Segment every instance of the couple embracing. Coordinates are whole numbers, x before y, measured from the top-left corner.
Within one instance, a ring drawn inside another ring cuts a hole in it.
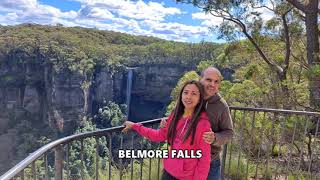
[[[199,81],[187,81],[182,87],[175,107],[166,121],[162,120],[161,125],[163,128],[157,130],[145,127],[139,123],[135,123],[128,121],[124,122],[125,127],[123,132],[133,129],[143,136],[152,141],[160,142],[166,140],[170,146],[170,150],[181,150],[186,152],[200,150],[202,154],[200,158],[170,158],[163,159],[164,168],[162,176],[162,180],[174,180],[178,179],[189,180],[220,180],[220,154],[223,145],[227,143],[233,136],[233,127],[229,109],[227,104],[223,98],[218,93],[222,76],[219,70],[213,67],[209,67],[202,72]]]

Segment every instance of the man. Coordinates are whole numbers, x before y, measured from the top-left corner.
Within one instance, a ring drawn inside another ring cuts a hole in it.
[[[230,113],[229,108],[226,102],[221,96],[219,92],[220,83],[222,79],[222,75],[218,69],[213,67],[209,67],[201,73],[200,82],[204,87],[205,93],[205,108],[211,124],[211,129],[212,131],[204,133],[203,138],[207,143],[211,144],[211,161],[209,173],[207,180],[220,180],[221,175],[220,168],[221,170],[220,154],[223,145],[227,143],[232,137],[234,133],[233,129],[233,125]],[[166,123],[165,120],[162,120],[160,126],[160,127],[164,127]]]
[[[200,81],[204,87],[205,91],[205,107],[206,111],[211,123],[211,129],[214,131],[204,133],[203,137],[205,141],[211,145],[211,157],[212,161],[211,162],[209,174],[207,180],[219,180],[221,175],[220,172],[221,165],[220,160],[220,154],[223,145],[227,143],[232,137],[234,133],[233,130],[233,124],[231,118],[229,109],[227,104],[225,100],[220,96],[219,91],[220,83],[222,79],[222,75],[218,69],[213,67],[206,68],[201,74]]]

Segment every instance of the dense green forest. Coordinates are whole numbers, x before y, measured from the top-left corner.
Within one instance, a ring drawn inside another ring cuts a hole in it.
[[[107,67],[115,74],[123,71],[125,67],[166,65],[184,68],[185,71],[173,86],[171,94],[172,100],[167,109],[168,113],[173,109],[178,90],[183,82],[189,79],[197,79],[200,72],[205,68],[212,65],[222,69],[230,69],[234,71],[232,78],[222,81],[220,91],[229,104],[233,106],[298,110],[319,112],[320,89],[319,42],[318,18],[317,1],[306,1],[304,5],[295,0],[281,1],[187,1],[180,0],[181,3],[189,3],[203,10],[209,15],[222,18],[222,23],[212,29],[221,38],[228,40],[223,44],[202,42],[194,44],[165,41],[154,37],[133,36],[121,33],[74,27],[66,28],[61,25],[53,26],[45,26],[33,24],[25,24],[14,26],[0,26],[0,88],[17,87],[33,84],[39,92],[47,88],[45,79],[34,74],[22,71],[25,66],[33,65],[45,69],[52,66],[56,73],[67,71],[81,75],[81,89],[84,95],[84,107],[71,133],[77,133],[119,125],[123,122],[126,107],[113,102],[103,101],[93,115],[88,111],[90,90],[94,82],[97,69]],[[272,174],[267,171],[254,169],[268,160],[259,162],[259,156],[271,157],[275,161],[266,165],[276,169],[286,163],[287,170],[278,169],[287,179],[306,179],[319,178],[306,175],[308,171],[318,172],[320,145],[318,130],[320,121],[316,118],[260,113],[253,114],[256,118],[255,126],[251,124],[251,114],[236,112],[234,117],[237,136],[235,140],[241,140],[243,144],[234,144],[228,147],[243,155],[242,161],[233,159],[230,152],[231,172],[229,176],[233,179],[246,179],[245,168],[251,177],[267,179],[272,179]],[[23,137],[17,142],[18,160],[38,147],[62,135],[58,126],[52,126],[50,119],[43,115],[35,117],[21,109],[5,114],[1,118],[10,117],[10,131],[2,130],[8,134],[16,132]],[[70,170],[72,178],[77,179],[81,176],[80,168],[84,166],[86,179],[95,179],[95,163],[94,138],[85,141],[86,150],[84,154],[87,163],[82,165],[79,159],[80,143],[74,143],[70,150]],[[106,139],[101,138],[99,154],[102,158],[99,164],[102,172],[106,172],[110,157]],[[273,17],[267,21],[262,18],[261,7],[273,13]],[[114,172],[124,168],[122,163],[112,162]],[[300,164],[298,168],[289,168],[294,167],[288,159],[292,157],[300,160],[292,163]],[[43,174],[43,161],[38,161],[39,174]],[[51,101],[41,101],[47,109],[51,108]],[[137,167],[144,162],[135,161],[133,165]],[[6,109],[12,105],[8,103],[0,107]],[[145,146],[156,148],[142,140]],[[102,173],[100,178],[107,178],[106,174]],[[115,141],[119,141],[119,137],[114,136]],[[39,97],[48,95],[38,93]],[[38,119],[48,120],[43,122]],[[111,175],[118,178],[117,174]],[[53,177],[53,169],[50,172]],[[138,176],[137,170],[134,175]]]
[[[185,70],[194,68],[202,59],[211,59],[224,50],[222,45],[204,42],[195,44],[167,41],[152,37],[134,36],[121,33],[76,27],[68,28],[60,25],[54,26],[48,26],[33,24],[23,24],[15,26],[0,26],[0,96],[1,100],[0,107],[4,113],[0,114],[1,132],[4,156],[0,158],[5,161],[9,161],[12,166],[42,145],[59,137],[75,133],[77,127],[82,127],[82,119],[90,113],[89,117],[98,128],[104,128],[120,124],[118,120],[123,120],[124,116],[114,115],[105,109],[110,101],[116,99],[114,93],[107,97],[102,97],[94,108],[89,98],[95,95],[92,89],[99,84],[96,79],[102,69],[106,68],[110,74],[101,76],[110,80],[116,85],[111,84],[110,91],[118,93],[125,77],[119,80],[125,72],[126,67],[171,67]],[[3,163],[0,163],[0,169],[10,168]],[[172,71],[173,75],[178,77],[180,72]],[[112,107],[117,107],[110,102]],[[117,84],[118,89],[114,89]]]
[[[208,57],[213,57],[213,52],[221,45],[212,43],[206,43],[192,44],[167,41],[151,37],[135,36],[125,34],[117,32],[104,31],[92,29],[88,29],[77,27],[68,28],[60,26],[47,26],[28,24],[14,26],[3,26],[0,28],[1,40],[1,45],[0,49],[2,62],[6,58],[11,58],[11,61],[17,61],[50,63],[54,64],[58,70],[66,66],[73,71],[78,71],[83,74],[90,73],[94,66],[104,66],[111,65],[115,68],[119,66],[135,66],[143,64],[181,64],[187,66],[193,66],[201,59]]]
[[[28,76],[23,72],[14,75],[7,72],[15,72],[4,68],[17,66],[26,66],[30,64],[37,64],[44,67],[50,63],[58,73],[67,69],[84,77],[84,81],[80,81],[82,90],[89,89],[93,81],[94,72],[97,67],[109,67],[115,73],[122,71],[127,66],[156,66],[160,64],[179,66],[189,69],[180,79],[171,93],[173,100],[168,107],[168,112],[173,109],[178,90],[183,82],[189,79],[198,79],[201,71],[205,68],[213,65],[222,69],[234,69],[233,80],[224,80],[221,84],[221,93],[231,106],[281,108],[303,110],[310,108],[310,98],[308,82],[310,72],[301,58],[291,57],[287,69],[286,80],[281,80],[272,67],[262,61],[261,57],[249,40],[242,40],[224,44],[201,43],[193,44],[170,42],[150,37],[137,37],[119,33],[80,28],[67,28],[59,26],[44,26],[27,24],[10,27],[1,27],[1,62],[2,66],[1,87],[15,87],[25,83],[37,85],[41,81],[41,77]],[[62,135],[60,131],[48,123],[41,125],[35,125],[40,121],[35,118],[26,119],[20,123],[15,115],[16,129],[22,136],[18,146],[18,159],[25,157],[25,152],[32,152],[38,147]],[[80,133],[121,125],[124,120],[126,109],[125,105],[119,105],[113,102],[104,101],[95,114],[81,114],[72,133]],[[79,162],[81,144],[77,142],[71,144],[69,168],[72,178],[79,178],[84,175],[87,179],[95,178],[95,138],[84,140],[86,164]],[[279,65],[286,64],[285,55],[286,45],[281,37],[267,36],[261,36],[257,39],[262,50]],[[102,179],[108,177],[106,173],[108,168],[110,153],[106,139],[101,137],[99,148],[100,159],[99,164]],[[125,178],[129,173],[129,166],[112,159],[113,177],[119,177],[118,171],[122,168]],[[44,161],[40,160],[36,165],[39,176],[44,176]],[[301,122],[301,119],[289,119],[287,131],[291,133],[294,123]],[[301,44],[296,44],[297,49],[293,48],[291,53],[304,55],[299,48]],[[55,176],[52,167],[52,154],[48,157],[51,162],[49,170],[50,176]],[[231,168],[232,177],[236,177],[237,166]],[[249,150],[256,153],[258,146],[248,146]],[[145,147],[158,148],[143,140]],[[135,161],[134,165],[138,170],[142,162]],[[116,142],[120,141],[119,136],[113,135],[112,139]],[[273,153],[279,153],[279,146],[274,146]],[[297,42],[303,43],[304,36],[298,37]],[[265,131],[270,131],[272,124],[267,124]],[[259,117],[256,123],[263,124],[263,118]],[[26,174],[30,177],[31,170],[27,169]],[[138,177],[139,171],[135,169],[134,174]],[[257,138],[255,143],[263,143]],[[152,170],[153,177],[157,170]],[[150,160],[144,160],[147,165]],[[157,159],[151,162],[157,164]],[[144,165],[143,171],[148,171]],[[83,166],[84,172],[79,171]],[[111,150],[115,153],[117,148]]]
[[[74,72],[78,72],[86,77],[88,81],[92,78],[92,72],[96,66],[111,66],[114,70],[126,66],[134,66],[150,64],[171,64],[182,65],[186,67],[192,67],[195,71],[197,65],[202,66],[206,63],[212,64],[222,68],[230,68],[236,70],[235,79],[239,86],[244,83],[249,86],[257,86],[256,93],[256,98],[250,98],[253,100],[245,100],[246,105],[279,108],[286,107],[290,109],[301,109],[309,107],[308,77],[311,76],[303,57],[303,52],[300,47],[303,46],[304,35],[292,34],[292,41],[297,42],[291,45],[292,56],[289,64],[286,59],[286,45],[281,36],[277,37],[259,36],[255,37],[255,40],[268,57],[281,67],[286,66],[286,79],[279,79],[279,73],[274,71],[273,67],[264,62],[262,58],[256,50],[254,46],[249,40],[245,40],[224,45],[208,43],[191,44],[168,41],[150,37],[137,37],[115,32],[101,31],[93,29],[75,28],[67,28],[59,26],[44,26],[27,24],[12,27],[3,25],[0,29],[1,38],[0,57],[0,63],[12,63],[25,64],[30,63],[53,64],[57,71],[67,68]],[[11,82],[17,83],[21,80],[6,76],[1,76],[1,85],[7,85]],[[229,94],[231,105],[234,102],[245,103],[231,97],[242,97]],[[286,96],[286,101],[281,97]],[[286,105],[286,102],[291,105]]]
[[[182,0],[178,2],[191,4],[201,9],[210,16],[223,19],[221,23],[213,28],[219,37],[225,39],[230,42],[235,42],[239,41],[239,37],[246,39],[244,44],[240,45],[241,49],[246,45],[246,53],[235,55],[242,59],[241,55],[249,56],[253,60],[257,60],[256,62],[273,76],[268,77],[272,82],[272,84],[280,84],[277,95],[289,97],[290,101],[282,101],[281,105],[272,104],[275,107],[283,107],[286,109],[290,109],[299,105],[314,111],[319,111],[319,91],[320,87],[319,78],[320,78],[319,55],[318,25],[317,20],[318,16],[316,8],[318,1],[308,1],[304,5],[295,0],[281,1],[227,1],[205,1],[201,0],[189,1]],[[292,103],[297,97],[291,99],[292,83],[300,83],[303,78],[300,77],[303,73],[304,79],[308,81],[308,91],[310,103],[306,106],[302,103],[296,101],[292,107]],[[272,18],[268,19],[264,18],[267,12],[272,14]],[[249,76],[253,75],[255,67],[251,66]],[[237,48],[233,51],[229,51],[232,53],[237,52]],[[247,76],[240,78],[249,78]]]
[[[89,113],[89,96],[91,88],[94,84],[97,68],[108,67],[114,74],[124,71],[125,67],[144,66],[155,66],[164,65],[181,67],[186,70],[171,93],[172,99],[167,111],[173,110],[175,98],[180,85],[187,79],[197,79],[200,72],[205,68],[213,65],[221,69],[231,69],[235,72],[230,80],[224,80],[221,84],[221,93],[230,105],[234,106],[300,110],[319,111],[319,80],[320,74],[318,62],[319,46],[317,51],[310,51],[310,36],[315,35],[314,39],[318,39],[317,34],[309,32],[310,24],[306,23],[302,12],[287,2],[275,2],[273,8],[268,9],[274,13],[274,17],[264,23],[258,9],[259,2],[246,2],[242,3],[232,2],[218,2],[214,5],[201,1],[193,1],[193,5],[198,6],[210,14],[224,19],[223,23],[215,29],[220,37],[229,40],[224,44],[202,42],[194,44],[165,41],[154,37],[133,36],[121,33],[75,27],[67,28],[60,25],[54,26],[45,26],[33,24],[25,24],[14,26],[0,26],[0,88],[16,87],[20,88],[26,85],[34,85],[39,93],[51,86],[47,80],[35,73],[24,72],[27,66],[37,66],[44,69],[51,66],[56,73],[67,71],[81,75],[81,89],[84,95],[84,107],[79,114],[81,115],[70,133],[76,133],[114,126],[121,124],[124,118],[125,106],[106,101],[100,105],[93,115]],[[278,159],[292,151],[295,156],[305,154],[306,163],[319,152],[319,140],[315,132],[319,127],[316,119],[308,126],[305,134],[299,131],[296,138],[288,138],[295,129],[303,129],[305,119],[298,117],[283,117],[285,124],[265,122],[263,115],[257,114],[257,126],[260,131],[277,139],[284,139],[281,145],[273,144],[270,151],[273,156]],[[16,143],[17,157],[15,162],[45,143],[62,136],[58,125],[53,127],[46,113],[36,117],[20,108],[19,111],[13,111],[3,116],[10,119],[10,131],[3,130],[3,134],[17,132],[22,138]],[[245,132],[244,137],[249,145],[243,146],[232,145],[236,149],[242,149],[247,152],[245,161],[240,163],[247,164],[247,168],[256,164],[248,165],[248,161],[257,157],[261,145],[274,140],[259,138],[258,134],[250,134],[249,116],[243,126],[235,126]],[[88,161],[85,165],[85,174],[88,179],[94,177],[94,139],[90,139],[85,144],[86,148],[85,157]],[[79,144],[75,143],[72,147],[70,152],[72,161],[71,172],[74,178],[80,178],[79,168],[83,166],[79,161]],[[102,139],[99,148],[99,152],[102,157],[100,168],[106,171],[108,162],[108,151],[106,139]],[[45,97],[46,101],[41,101],[44,108],[51,109],[51,102]],[[233,178],[243,179],[244,175],[236,176],[237,167],[233,167]],[[112,162],[114,169],[121,169],[122,163]],[[299,174],[303,180],[305,171],[299,173],[292,169],[292,174]],[[269,178],[268,172],[264,173],[260,172],[262,177]],[[280,133],[281,126],[285,128],[284,133]],[[248,10],[244,3],[253,8]],[[37,93],[41,96],[48,96],[48,94]],[[113,137],[118,142],[120,137]],[[152,146],[145,141],[145,146]],[[291,140],[294,146],[288,145]],[[6,108],[11,104],[1,106]],[[308,165],[302,165],[306,170]]]

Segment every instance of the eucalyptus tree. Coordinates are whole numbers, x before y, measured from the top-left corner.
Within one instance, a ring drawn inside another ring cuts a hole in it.
[[[201,8],[205,13],[222,19],[222,22],[217,26],[211,29],[218,31],[218,38],[224,38],[229,41],[233,41],[240,38],[246,38],[251,44],[259,55],[262,61],[266,63],[273,73],[274,72],[279,82],[282,93],[284,97],[291,97],[287,83],[288,75],[288,70],[290,66],[290,61],[292,57],[292,37],[298,33],[302,34],[302,32],[291,32],[292,26],[301,26],[301,22],[299,18],[296,14],[292,5],[286,2],[274,0],[275,1],[245,0],[232,0],[234,1],[222,0],[217,1],[211,0],[178,0],[178,2],[191,3],[195,6]],[[272,53],[268,52],[268,47],[264,46],[264,41],[273,38],[284,43],[284,47],[281,58],[275,57]],[[284,105],[284,108],[289,108],[291,102],[287,101],[283,101]],[[266,19],[267,15],[272,15],[272,18]]]
[[[320,13],[319,7],[319,0],[307,0],[303,1],[293,0],[286,0],[291,4],[300,11],[305,21],[306,34],[307,40],[307,54],[308,66],[311,72],[309,77],[310,83],[309,81],[310,96],[311,106],[319,110],[320,108],[320,65],[319,52],[320,54],[319,45],[319,41],[318,18],[318,13]]]

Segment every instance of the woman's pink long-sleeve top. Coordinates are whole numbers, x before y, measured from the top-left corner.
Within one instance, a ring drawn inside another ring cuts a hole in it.
[[[181,158],[177,161],[169,161],[171,151],[169,151],[169,158],[163,158],[164,169],[170,174],[178,179],[189,180],[206,180],[209,172],[211,158],[210,153],[211,148],[209,143],[204,142],[202,137],[203,133],[210,131],[211,126],[208,118],[205,112],[200,114],[200,120],[197,125],[196,132],[193,144],[191,146],[191,134],[186,141],[181,143],[178,146],[175,142],[176,140],[182,140],[187,130],[186,124],[188,124],[191,118],[183,118],[179,119],[176,129],[176,134],[173,145],[171,145],[171,149],[182,150],[201,150],[202,154],[202,158],[187,158],[181,159]],[[171,140],[167,136],[168,128],[171,122],[173,117],[173,112],[169,117],[167,122],[167,126],[163,128],[157,130],[150,128],[145,127],[139,123],[135,123],[132,128],[137,131],[141,135],[147,138],[152,141],[159,142],[167,140]],[[182,166],[182,169],[176,169]]]

